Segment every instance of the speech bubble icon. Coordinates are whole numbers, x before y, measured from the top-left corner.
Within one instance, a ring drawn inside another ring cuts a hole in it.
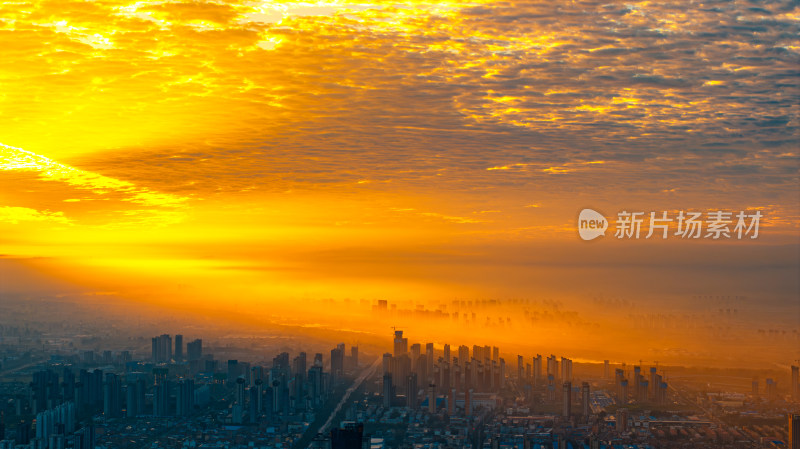
[[[608,226],[608,220],[603,215],[596,211],[588,208],[581,211],[578,218],[578,226],[579,236],[586,241],[592,240],[601,236],[604,236]]]

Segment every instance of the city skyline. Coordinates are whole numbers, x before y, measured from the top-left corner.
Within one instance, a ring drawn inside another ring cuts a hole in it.
[[[392,340],[376,345],[333,344],[296,338],[282,343],[223,335],[210,338],[194,329],[191,334],[163,333],[148,340],[141,335],[119,335],[114,340],[76,339],[51,328],[48,332],[2,324],[0,328],[2,403],[0,414],[0,448],[79,449],[153,447],[178,448],[204,441],[209,445],[234,444],[238,447],[279,447],[287,449],[359,449],[368,443],[374,449],[382,449],[424,443],[468,447],[510,444],[534,448],[607,449],[623,444],[634,449],[729,448],[795,447],[800,417],[800,367],[791,366],[791,373],[739,368],[710,372],[705,368],[679,367],[641,360],[635,365],[613,363],[589,364],[552,354],[527,358],[491,344],[467,346],[458,342],[440,347],[395,328]],[[747,373],[771,373],[769,378],[730,382]],[[406,428],[401,439],[391,431],[399,427]]]
[[[685,2],[649,1],[492,2],[487,0],[419,1],[103,0],[0,0],[0,338],[3,359],[28,377],[28,362],[39,371],[55,370],[46,359],[54,355],[91,370],[82,355],[109,340],[109,350],[153,354],[153,361],[187,376],[181,395],[210,383],[186,358],[204,349],[198,338],[226,342],[247,356],[247,342],[264,349],[329,346],[342,342],[381,357],[395,329],[443,354],[445,345],[501,348],[508,371],[496,378],[498,403],[537,413],[583,414],[584,400],[633,399],[624,419],[642,424],[639,405],[680,405],[715,426],[720,410],[753,411],[773,426],[778,413],[797,413],[794,403],[764,400],[790,391],[786,378],[800,362],[800,94],[797,83],[800,4],[773,0]],[[353,414],[403,413],[409,435],[417,418],[437,429],[443,419],[434,397],[429,413],[398,411],[390,387],[387,402],[369,402],[383,391],[367,365],[351,371],[332,397],[365,397]],[[538,354],[564,357],[587,377],[525,388],[515,357],[529,361]],[[687,375],[676,383],[639,373],[617,379],[592,377],[604,360],[616,367],[668,367]],[[166,375],[147,372],[147,403],[191,405],[154,386]],[[250,403],[234,379],[228,379],[213,404],[225,414],[231,397]],[[392,388],[427,387],[402,369]],[[714,396],[689,378],[696,375],[730,396]],[[647,390],[651,400],[637,402],[644,381],[670,388]],[[570,420],[553,419],[554,434],[569,435]],[[12,411],[16,421],[30,423],[31,407]],[[597,437],[613,425],[597,412]],[[3,398],[16,399],[22,392],[14,380]],[[370,427],[339,427],[343,439]],[[450,397],[448,420],[466,397]],[[755,376],[764,397],[747,393]],[[279,425],[310,421],[296,415]],[[116,364],[111,374],[124,376],[125,366]]]

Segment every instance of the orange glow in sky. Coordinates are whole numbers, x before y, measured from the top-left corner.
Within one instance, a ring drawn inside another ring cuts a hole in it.
[[[456,299],[525,298],[583,313],[573,322],[569,314],[554,320],[555,330],[535,335],[580,346],[590,333],[601,334],[603,345],[624,337],[622,329],[637,328],[638,313],[706,316],[718,307],[691,298],[748,296],[752,322],[735,325],[796,329],[800,323],[797,247],[799,247],[797,43],[785,29],[798,29],[798,11],[777,6],[766,12],[729,3],[717,9],[657,2],[516,4],[481,1],[424,2],[102,1],[0,1],[0,253],[9,262],[87,291],[113,291],[115,301],[149,301],[178,311],[200,306],[211,313],[252,308],[269,320],[346,326],[380,334],[392,324],[325,306],[327,301],[388,299],[407,306],[449,304]],[[621,210],[762,210],[764,217],[758,241],[580,242],[574,220],[584,206],[614,214]],[[500,336],[490,325],[480,335],[514,344],[528,328],[520,325]],[[424,326],[424,330],[468,338],[477,334],[456,324]],[[599,297],[636,302],[636,312],[598,306]],[[691,345],[691,339],[674,338],[655,350]],[[9,284],[4,290],[38,291],[41,286]]]

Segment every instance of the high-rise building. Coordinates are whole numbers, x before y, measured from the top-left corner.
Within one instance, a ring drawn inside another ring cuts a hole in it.
[[[247,396],[246,395],[246,383],[244,378],[240,377],[236,379],[235,392],[235,403],[240,405],[244,407]]]
[[[106,418],[116,418],[121,416],[122,406],[122,384],[120,378],[116,374],[110,373],[106,373],[103,388],[103,413]]]
[[[202,348],[202,339],[196,339],[187,344],[187,359],[190,361],[201,360],[203,351]]]
[[[767,401],[772,402],[777,401],[777,382],[771,378],[767,378],[766,381],[766,387]]]
[[[334,381],[338,380],[344,372],[344,345],[340,344],[335,348],[331,350],[331,374],[333,377]]]
[[[638,393],[637,397],[640,402],[647,402],[650,400],[649,393],[650,390],[649,385],[649,380],[640,380],[638,386]],[[640,379],[644,376],[640,376],[639,375]]]
[[[428,371],[427,357],[425,354],[421,354],[418,359],[416,364],[417,368],[418,379],[422,385],[426,385],[430,379],[432,373]]]
[[[555,378],[553,374],[548,374],[547,379],[547,401],[554,404],[556,400],[556,391]]]
[[[428,407],[429,413],[436,413],[436,388],[434,384],[429,384],[428,389]]]
[[[163,334],[160,336],[152,338],[152,360],[156,363],[165,363],[172,360],[172,340],[169,334]]]
[[[629,392],[629,381],[623,378],[619,384],[619,388],[617,398],[617,404],[625,404],[628,402]]]
[[[259,422],[257,421],[261,413],[261,410],[259,406],[260,402],[260,393],[258,388],[254,387],[250,387],[247,391],[249,397],[248,402],[248,411],[249,421],[251,424]]]
[[[604,377],[605,379],[609,379],[610,377],[610,371],[609,360],[604,360]]]
[[[153,415],[161,417],[168,416],[170,409],[169,405],[170,395],[170,383],[167,379],[167,370],[164,368],[153,368],[155,382],[153,398]]]
[[[459,363],[463,366],[463,364],[464,364],[470,360],[469,353],[469,348],[465,345],[460,345],[458,349],[458,359]]]
[[[448,392],[449,392],[447,401],[448,413],[451,416],[455,416],[455,412],[456,408],[455,406],[456,402],[456,395],[457,393],[455,389],[449,389]]]
[[[393,365],[392,370],[393,378],[399,380],[406,379],[408,375],[411,371],[411,362],[408,354],[404,354],[394,359],[393,360]],[[404,393],[406,386],[403,382],[396,382],[396,393]]]
[[[315,365],[308,369],[308,395],[312,404],[319,405],[322,401],[323,390],[322,367]]]
[[[555,379],[558,375],[558,362],[555,356],[551,354],[547,359],[546,363],[547,375],[552,375]]]
[[[36,413],[46,410],[56,405],[59,398],[59,391],[60,387],[58,374],[50,369],[34,372],[32,381],[30,385],[32,396],[32,404],[33,412]]]
[[[567,381],[571,382],[573,377],[572,374],[572,360],[561,356],[561,379]]]
[[[414,372],[418,372],[419,366],[418,368],[417,363],[421,354],[421,346],[419,343],[411,344],[409,355],[411,359],[411,367]]]
[[[179,334],[175,334],[175,344],[174,357],[176,361],[179,361],[183,359],[183,335]]]
[[[484,357],[483,356],[483,346],[473,345],[472,354],[473,352],[472,358],[474,359],[482,362]]]
[[[567,381],[563,383],[562,396],[563,401],[562,416],[569,418],[571,415],[572,390],[571,382]]]
[[[383,376],[392,372],[393,357],[391,353],[384,353],[383,356],[382,360]]]
[[[539,353],[533,359],[533,375],[534,385],[538,385],[542,378],[542,357]]]
[[[800,414],[790,414],[788,417],[788,439],[789,443],[788,445],[788,449],[800,449]]]
[[[450,345],[446,343],[443,347],[443,358],[445,362],[449,363],[451,360],[451,354]]]
[[[800,402],[800,367],[792,365],[791,368],[791,397],[794,402]]]
[[[397,357],[408,352],[408,339],[403,337],[403,331],[399,330],[395,330],[394,335],[394,348],[393,356]]]
[[[191,379],[181,379],[177,385],[177,393],[176,414],[179,416],[186,416],[190,415],[194,407],[194,381]]]
[[[392,406],[394,397],[394,388],[392,380],[392,373],[388,373],[383,375],[383,405],[386,409]]]
[[[356,370],[358,369],[359,365],[359,352],[358,347],[358,345],[351,346],[351,355],[350,359],[351,369]]]
[[[628,409],[622,408],[617,410],[616,416],[616,420],[617,430],[619,433],[623,433],[627,432],[628,428]]]
[[[659,385],[656,396],[656,402],[660,404],[665,404],[667,401],[667,396],[668,384],[660,380],[661,376],[658,376],[659,380]]]
[[[657,367],[650,367],[650,379],[649,377],[650,393],[651,397],[655,397],[660,383],[659,379],[657,383],[656,375],[657,376]]]
[[[418,378],[416,373],[413,372],[408,375],[407,380],[406,393],[407,403],[407,407],[413,410],[417,409],[419,405],[418,396]]]
[[[94,449],[96,445],[96,434],[94,425],[89,424],[79,431],[81,435],[81,449]]]
[[[227,382],[232,383],[241,375],[241,368],[237,359],[231,359],[227,361]]]
[[[433,343],[426,343],[426,355],[427,371],[429,377],[433,374],[434,358],[434,347]]]
[[[135,381],[128,382],[126,389],[126,416],[130,418],[145,414],[145,387],[146,387],[144,379],[139,378]]]
[[[590,415],[590,386],[588,382],[582,382],[581,387],[581,396],[582,414],[585,421],[587,422]]]

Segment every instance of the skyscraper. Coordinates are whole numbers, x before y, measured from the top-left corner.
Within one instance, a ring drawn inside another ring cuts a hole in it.
[[[800,449],[800,414],[790,414],[788,417],[788,431],[789,439],[788,449]]]
[[[179,416],[188,416],[192,411],[194,407],[194,381],[191,379],[183,379],[178,381],[177,392],[176,414]]]
[[[196,339],[187,344],[187,357],[189,361],[200,360],[202,357],[202,339]]]
[[[103,388],[103,411],[106,418],[116,418],[121,415],[122,405],[122,386],[120,378],[116,374],[110,373],[106,373]]]
[[[777,398],[777,382],[770,378],[766,378],[766,386],[767,400],[770,402],[774,402]]]
[[[383,356],[382,360],[383,376],[392,372],[392,369],[393,357],[391,353],[384,353]]]
[[[650,367],[650,377],[649,381],[650,389],[650,393],[651,397],[655,397],[658,388],[660,384],[660,380],[657,381],[657,367]]]
[[[156,363],[162,363],[169,362],[172,358],[172,340],[169,334],[163,334],[160,336],[152,338],[152,360]]]
[[[351,355],[350,359],[351,367],[353,370],[357,370],[359,366],[359,350],[357,345],[353,345],[355,346],[351,346]]]
[[[407,380],[406,394],[407,400],[407,407],[414,410],[418,409],[418,379],[416,373],[413,372],[408,375]]]
[[[447,401],[448,413],[450,416],[454,416],[455,414],[456,395],[457,393],[455,389],[449,389],[448,392],[449,392]]]
[[[458,349],[458,359],[459,363],[463,366],[463,364],[464,364],[470,360],[469,353],[469,348],[465,345],[460,345]]]
[[[388,373],[383,375],[383,405],[386,409],[392,406],[394,393],[394,387],[392,381],[392,373]]]
[[[563,383],[562,395],[563,403],[562,416],[569,418],[571,415],[572,390],[571,382],[567,381]]]
[[[341,376],[343,372],[344,364],[344,345],[341,345],[331,350],[331,374],[334,380],[338,380]]]
[[[395,330],[394,335],[395,335],[394,340],[394,350],[393,354],[395,358],[402,354],[406,354],[408,351],[408,339],[403,337],[403,331],[399,330]]]
[[[581,389],[581,397],[582,413],[584,420],[588,422],[588,419],[590,415],[590,386],[588,382],[582,382]]]
[[[533,359],[533,370],[534,384],[538,384],[542,378],[542,357],[539,353]]]
[[[617,430],[619,433],[623,433],[627,432],[628,428],[628,409],[622,408],[617,410],[616,416],[616,420]]]
[[[412,367],[412,371],[418,372],[419,367],[417,365],[419,358],[421,354],[421,346],[419,343],[411,344],[410,351],[410,355]]]
[[[174,357],[176,361],[179,361],[183,359],[183,335],[179,334],[175,334],[175,344]]]
[[[483,356],[482,351],[483,353],[483,346],[473,345],[473,350],[472,348],[473,353],[472,358],[479,361],[483,361]]]
[[[800,367],[792,365],[791,368],[791,391],[792,399],[795,403],[800,401]]]
[[[434,347],[433,343],[426,343],[426,355],[427,371],[429,377],[433,374],[434,356]]]

